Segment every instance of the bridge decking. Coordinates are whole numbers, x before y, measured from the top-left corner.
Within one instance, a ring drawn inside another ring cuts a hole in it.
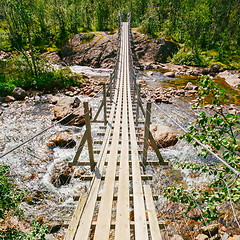
[[[136,111],[133,111],[135,105],[133,102],[133,85],[130,78],[129,55],[129,22],[123,22],[121,25],[120,55],[115,86],[113,90],[113,96],[112,103],[108,100],[108,122],[106,126],[106,130],[101,143],[102,147],[99,153],[99,157],[92,180],[90,190],[88,195],[84,195],[80,198],[65,238],[67,240],[75,239],[80,240],[92,239],[97,240],[113,239],[124,240],[130,239],[143,240],[151,239],[156,240],[161,240],[160,229],[155,210],[152,193],[149,185],[143,185],[142,179],[143,175],[140,162],[139,153],[139,149],[135,124]],[[130,213],[133,209],[134,215],[134,222],[130,217]],[[94,215],[98,217],[94,222]]]

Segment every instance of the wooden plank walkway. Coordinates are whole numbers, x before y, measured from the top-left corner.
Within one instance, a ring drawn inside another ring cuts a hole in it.
[[[161,236],[153,199],[152,193],[149,185],[145,185],[143,181],[144,172],[142,171],[139,154],[141,150],[137,140],[137,134],[134,119],[136,112],[136,105],[132,102],[133,92],[130,72],[129,41],[129,23],[124,21],[121,25],[121,36],[119,60],[115,84],[113,90],[113,97],[112,102],[107,100],[108,118],[107,126],[101,128],[106,130],[101,143],[102,145],[94,173],[91,177],[92,180],[90,190],[87,196],[81,196],[64,240],[89,240],[87,239],[102,240],[112,239],[121,240],[135,239],[138,240],[157,239],[161,240]],[[130,212],[133,212],[134,219],[130,219]],[[94,222],[94,216],[98,219]]]

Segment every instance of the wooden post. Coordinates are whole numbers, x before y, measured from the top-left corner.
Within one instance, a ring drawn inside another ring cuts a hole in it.
[[[148,148],[149,144],[148,146],[149,134],[150,121],[151,109],[151,102],[147,102],[146,112],[145,123],[144,140],[143,157],[143,161],[142,159],[143,166],[146,166],[147,160],[147,154]]]
[[[89,111],[88,102],[83,102],[84,109],[84,113],[86,128],[86,133],[88,145],[89,157],[90,161],[91,171],[93,171],[95,166],[93,151],[93,146],[91,134],[91,130],[90,119]]]
[[[112,83],[113,75],[111,75],[110,78],[110,103],[112,103],[112,87],[113,81]]]
[[[107,112],[106,98],[106,91],[105,82],[103,85],[103,100],[104,114],[104,123],[106,126],[107,122],[107,115],[106,110]]]
[[[137,89],[137,99],[136,114],[136,126],[138,126],[139,111],[140,99],[141,84],[138,84]]]

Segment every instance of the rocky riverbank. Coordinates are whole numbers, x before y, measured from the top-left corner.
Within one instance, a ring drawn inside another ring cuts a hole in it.
[[[170,72],[168,76],[184,76],[182,75],[197,77],[203,75],[209,75],[215,78],[224,78],[228,84],[239,90],[240,84],[240,71],[223,69],[221,65],[218,63],[208,68],[197,67],[182,65],[176,65],[171,63],[167,63],[180,48],[178,44],[174,39],[161,37],[159,38],[154,38],[134,30],[133,33],[133,39],[134,53],[133,57],[137,70],[144,70],[162,69]],[[113,68],[116,60],[118,45],[118,33],[100,32],[94,32],[92,33],[86,33],[73,35],[61,49],[60,51],[43,53],[40,57],[41,58],[52,64],[57,64],[63,66],[72,66],[76,65],[81,66],[87,66],[97,68]],[[7,60],[13,53],[0,51],[0,60]]]

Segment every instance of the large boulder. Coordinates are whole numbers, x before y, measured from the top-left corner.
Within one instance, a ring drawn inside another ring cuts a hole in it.
[[[14,95],[15,99],[19,100],[23,100],[27,95],[27,92],[23,89],[19,87],[16,87],[13,91],[13,97]]]
[[[52,171],[51,182],[55,187],[59,187],[61,186],[69,183],[71,179],[73,171],[74,171],[74,167],[69,167],[67,161],[63,161],[58,163],[54,166],[54,167]]]
[[[62,121],[63,124],[79,126],[83,126],[85,124],[84,111],[83,107],[82,107],[77,110],[76,109],[77,108],[80,106],[80,102],[79,98],[75,97],[64,97],[66,98],[59,99],[55,107],[54,108],[54,119],[52,120],[60,120],[69,114],[70,114],[71,112],[72,114]],[[72,113],[75,110],[76,110],[74,113]],[[91,117],[91,113],[90,111],[90,115]]]
[[[172,129],[167,126],[162,125],[158,124],[151,124],[150,126],[150,130],[156,143],[159,148],[165,148],[170,146],[174,146],[177,142],[178,140],[177,136],[173,131]]]

